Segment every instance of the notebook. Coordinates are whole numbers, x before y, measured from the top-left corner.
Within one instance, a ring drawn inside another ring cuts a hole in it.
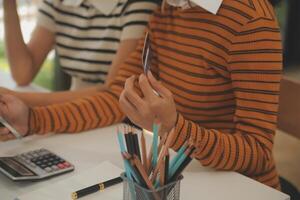
[[[14,199],[17,200],[61,200],[71,200],[71,193],[89,186],[120,176],[123,170],[117,167],[109,162],[105,161],[97,166],[82,173],[75,175],[51,185],[42,188],[19,196]],[[110,187],[101,192],[98,192],[79,199],[83,200],[97,200],[101,199],[118,200],[122,199],[122,190],[123,186],[122,183],[117,185]]]

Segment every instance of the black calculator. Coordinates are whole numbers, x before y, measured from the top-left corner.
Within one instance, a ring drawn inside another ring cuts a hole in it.
[[[15,181],[30,181],[39,180],[52,177],[63,173],[70,172],[74,170],[74,166],[69,162],[52,152],[46,149],[41,149],[37,150],[31,151],[10,157],[0,157],[0,171],[11,179]]]

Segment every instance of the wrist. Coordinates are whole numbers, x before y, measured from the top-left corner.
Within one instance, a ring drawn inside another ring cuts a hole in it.
[[[179,115],[177,111],[176,114],[172,115],[172,117],[170,117],[170,121],[168,123],[164,124],[162,124],[161,132],[164,133],[168,133],[176,126],[178,118],[178,114]]]
[[[28,110],[29,108],[28,112],[28,116],[27,129],[26,134],[23,136],[26,137],[30,135],[32,135],[32,125],[31,124],[33,123],[31,123],[33,116],[33,112],[32,108],[29,107]]]
[[[185,141],[189,140],[189,135],[188,131],[192,131],[190,130],[186,131],[187,126],[187,122],[181,114],[177,113],[175,125],[174,125],[172,133],[172,139],[171,148],[175,149],[179,149],[184,143]]]

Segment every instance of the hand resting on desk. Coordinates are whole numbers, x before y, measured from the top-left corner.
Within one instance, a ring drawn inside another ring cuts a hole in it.
[[[0,116],[3,118],[12,126],[23,136],[27,136],[28,129],[29,107],[16,97],[12,95],[6,94],[0,94]],[[4,141],[12,139],[15,139],[15,136],[11,134],[7,128],[0,127],[0,141]]]

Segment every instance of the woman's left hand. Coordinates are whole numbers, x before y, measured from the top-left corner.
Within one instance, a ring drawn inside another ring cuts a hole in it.
[[[154,120],[158,120],[161,124],[161,128],[160,133],[164,134],[170,131],[175,125],[177,119],[177,115],[176,106],[173,97],[172,93],[159,82],[153,76],[150,71],[147,78],[144,74],[139,76],[138,82],[143,95],[142,98],[136,91],[134,85],[136,78],[134,75],[126,80],[124,89],[120,96],[119,102],[122,110],[126,114],[129,119],[137,125],[148,130],[152,130],[152,126],[154,122]],[[159,95],[159,96],[152,90],[154,89]]]

